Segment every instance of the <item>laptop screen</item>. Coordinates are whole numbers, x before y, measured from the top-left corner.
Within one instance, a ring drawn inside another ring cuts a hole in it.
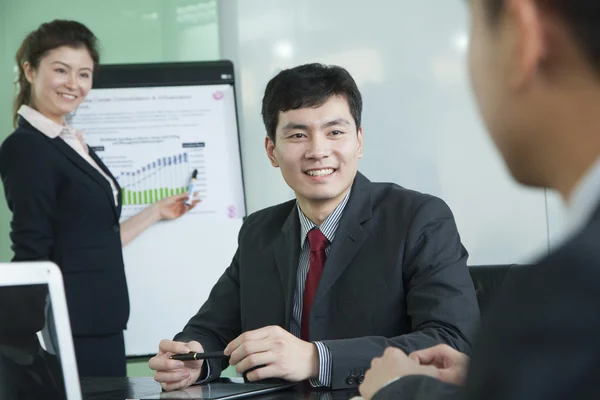
[[[61,364],[59,347],[56,339],[52,306],[48,284],[10,285],[4,285],[0,284],[0,399],[16,399],[25,400],[34,399],[67,400],[66,391]]]

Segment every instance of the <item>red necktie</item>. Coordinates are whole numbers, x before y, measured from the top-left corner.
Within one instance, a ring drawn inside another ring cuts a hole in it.
[[[310,312],[314,298],[326,259],[326,248],[329,242],[328,240],[318,228],[313,228],[307,235],[310,247],[309,271],[306,278],[303,299],[303,303],[301,327],[301,340],[309,341],[309,322]]]

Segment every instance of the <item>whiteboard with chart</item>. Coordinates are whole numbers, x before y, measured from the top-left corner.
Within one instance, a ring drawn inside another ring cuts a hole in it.
[[[201,203],[179,220],[160,222],[145,232],[124,248],[125,265],[130,295],[131,313],[125,336],[127,355],[143,355],[155,353],[160,339],[174,336],[203,303],[213,285],[228,265],[235,251],[236,238],[243,218],[246,214],[241,166],[233,75],[233,66],[228,62],[103,66],[93,89],[84,102],[70,119],[71,124],[85,132],[85,139],[112,172],[122,188],[122,222],[164,198],[187,192],[193,175],[192,193]]]

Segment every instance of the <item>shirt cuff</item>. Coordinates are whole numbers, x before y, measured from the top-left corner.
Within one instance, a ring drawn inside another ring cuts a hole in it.
[[[194,383],[196,384],[200,384],[204,383],[209,379],[210,375],[210,364],[208,360],[205,360],[199,379]]]
[[[313,342],[316,346],[318,351],[319,359],[319,375],[318,379],[312,378],[310,380],[310,384],[314,387],[331,387],[331,374],[332,366],[331,353],[328,347],[321,342]]]

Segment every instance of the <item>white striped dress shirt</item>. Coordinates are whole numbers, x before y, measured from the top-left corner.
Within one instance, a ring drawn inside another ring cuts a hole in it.
[[[310,247],[307,241],[307,235],[310,230],[316,227],[320,229],[329,242],[326,251],[327,257],[345,207],[350,195],[350,190],[343,200],[329,216],[325,220],[322,224],[318,227],[303,213],[298,204],[297,205],[301,229],[300,236],[300,244],[301,250],[294,297],[293,312],[290,329],[290,333],[299,338],[301,335],[301,327],[303,299],[305,283],[309,268]],[[331,386],[331,375],[332,363],[330,351],[322,342],[314,342],[317,347],[319,355],[319,378],[310,380],[311,385],[318,387]],[[204,383],[210,375],[210,363],[204,363],[205,371],[201,376],[196,383]],[[332,396],[327,392],[328,396],[324,396],[324,399],[328,399]]]
[[[320,229],[329,242],[325,251],[327,256],[329,255],[331,244],[332,243],[342,215],[350,194],[350,190],[343,200],[318,228],[302,211],[297,203],[297,206],[301,228],[300,237],[300,243],[301,251],[299,261],[299,266],[297,271],[296,288],[294,295],[293,312],[290,328],[290,332],[296,337],[300,337],[301,333],[302,310],[303,306],[303,299],[305,283],[309,268],[310,248],[307,238],[308,232],[314,228]],[[321,341],[314,342],[317,347],[319,355],[319,375],[318,379],[310,379],[311,386],[331,386],[331,375],[332,363],[330,351]]]

